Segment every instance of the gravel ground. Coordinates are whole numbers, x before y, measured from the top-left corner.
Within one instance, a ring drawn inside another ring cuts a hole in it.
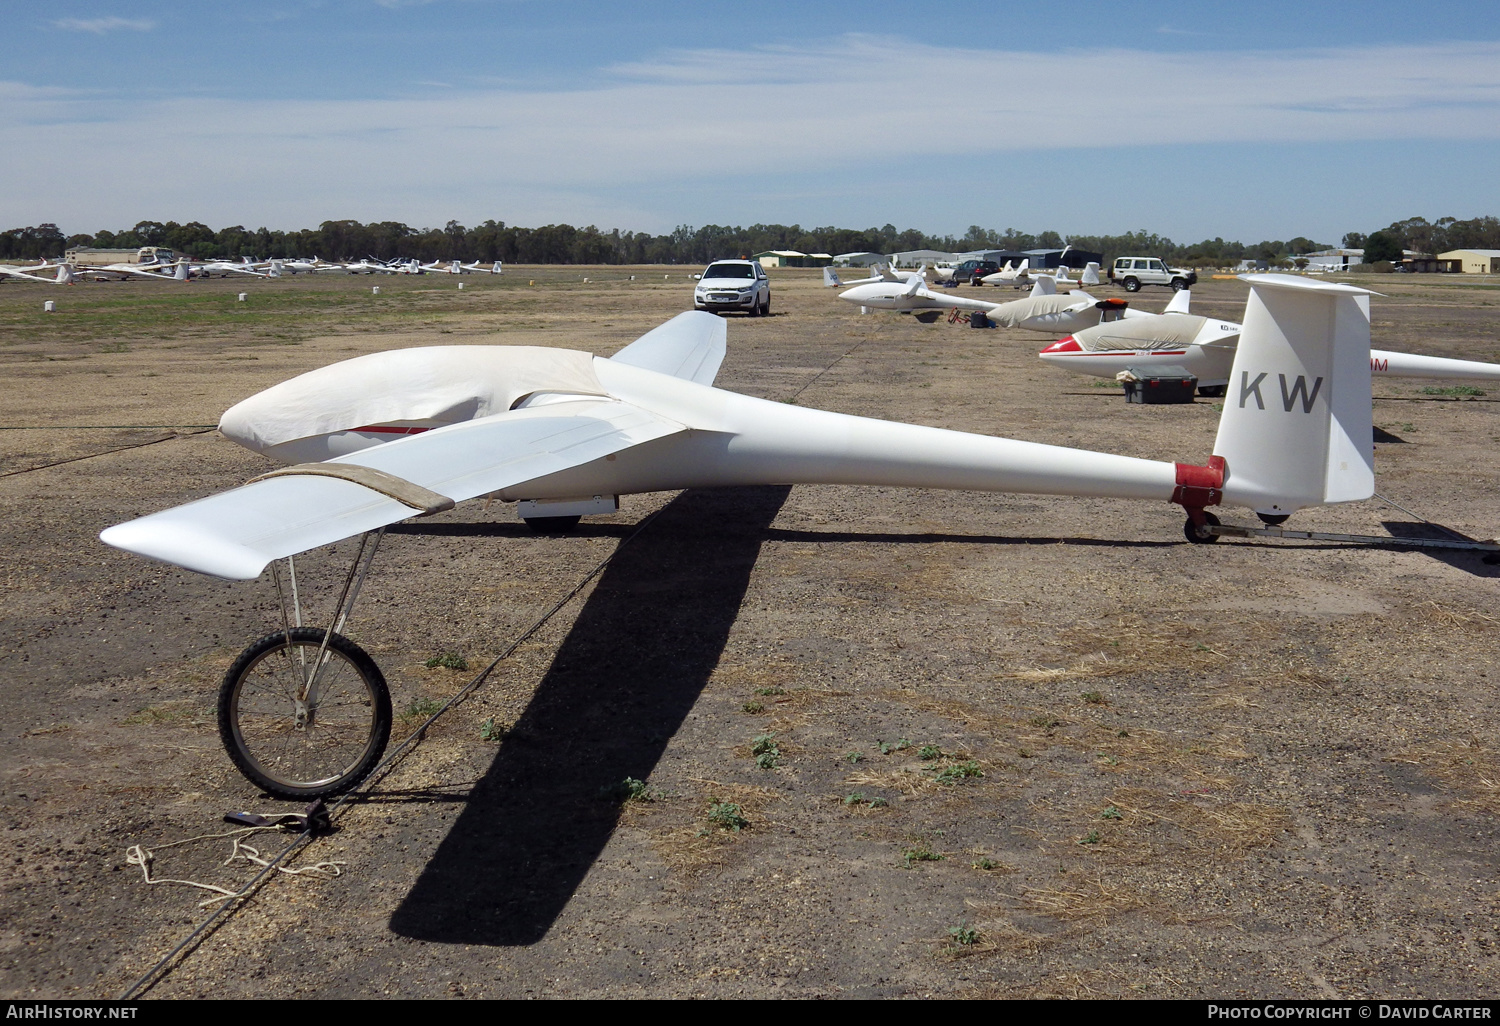
[[[423,665],[445,651],[481,668],[613,553],[608,566],[295,861],[342,863],[339,877],[279,876],[242,905],[149,992],[154,997],[732,996],[1483,997],[1495,994],[1500,759],[1490,645],[1500,639],[1496,568],[1473,556],[1265,541],[1186,545],[1180,509],[1163,504],[845,487],[795,487],[634,496],[566,538],[530,535],[508,506],[471,504],[391,531],[348,632],[378,659],[395,693],[398,738],[421,722],[407,711],[455,693],[474,673]],[[0,287],[0,580],[0,675],[13,710],[0,732],[0,795],[8,844],[0,879],[0,990],[9,998],[115,996],[204,918],[193,888],[145,884],[126,847],[157,847],[155,873],[237,887],[254,871],[219,838],[165,850],[160,845],[221,830],[224,811],[278,808],[237,775],[218,745],[212,711],[220,676],[241,647],[279,625],[268,583],[224,583],[124,555],[96,541],[102,527],[241,483],[268,465],[206,430],[232,402],[299,372],[367,351],[444,343],[553,344],[607,354],[686,306],[691,286],[680,268],[509,268],[503,280],[384,279],[326,278],[257,282]],[[819,287],[817,272],[775,271],[773,317],[732,319],[722,387],[809,406],[1155,458],[1202,462],[1213,442],[1215,402],[1145,408],[1036,360],[1045,336],[859,313]],[[1422,516],[1479,539],[1494,535],[1496,396],[1432,394],[1427,381],[1377,383],[1377,490]],[[1500,288],[1381,277],[1373,311],[1377,347],[1500,360]],[[1429,529],[1374,500],[1299,514],[1289,527],[1378,534]],[[1238,319],[1245,286],[1210,280],[1195,292],[1195,310]],[[348,545],[303,559],[298,570],[325,601]],[[627,777],[647,782],[642,801],[600,797]],[[769,736],[777,757],[758,767],[755,740]],[[1158,310],[1170,293],[1148,290],[1131,301]]]

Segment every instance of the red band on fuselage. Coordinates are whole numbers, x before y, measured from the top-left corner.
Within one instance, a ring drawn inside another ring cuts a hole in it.
[[[1217,504],[1222,500],[1222,488],[1227,467],[1223,456],[1210,456],[1206,466],[1199,466],[1176,463],[1176,486],[1171,501],[1190,509],[1198,509]]]
[[[430,429],[424,427],[381,425],[369,425],[348,429],[355,432],[403,435],[410,435],[424,433]]]

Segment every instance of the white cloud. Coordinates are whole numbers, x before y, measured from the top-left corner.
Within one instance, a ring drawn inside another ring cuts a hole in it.
[[[79,204],[121,211],[180,211],[191,196],[218,209],[287,211],[290,225],[323,216],[395,216],[395,210],[506,210],[519,224],[557,218],[577,222],[621,208],[597,197],[682,182],[805,171],[810,177],[920,160],[1010,152],[1188,144],[1500,139],[1500,42],[1262,52],[1157,53],[1099,49],[1050,54],[927,47],[856,35],[816,47],[682,52],[606,70],[602,83],[581,89],[537,91],[498,86],[394,98],[356,100],[187,98],[131,103],[0,88],[0,173],[10,185],[0,200],[0,218],[22,222],[33,209],[59,218]],[[134,173],[101,180],[42,170],[97,165],[100,159]],[[956,108],[950,101],[955,80],[996,84]]]
[[[79,31],[102,35],[121,30],[148,31],[155,27],[155,23],[146,19],[130,19],[118,17],[104,17],[91,19],[75,18],[63,18],[53,22],[54,27],[68,31]]]

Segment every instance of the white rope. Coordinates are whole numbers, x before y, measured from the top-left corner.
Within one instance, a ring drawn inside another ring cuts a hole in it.
[[[230,838],[232,846],[230,854],[220,865],[226,866],[241,860],[263,867],[270,867],[270,861],[262,857],[259,849],[243,842],[249,835],[261,832],[287,833],[283,826],[256,827],[252,826],[224,832],[201,835],[148,848],[142,845],[132,845],[126,851],[126,864],[141,867],[145,884],[179,884],[211,891],[220,896],[206,899],[198,904],[200,908],[220,902],[227,898],[232,900],[246,896],[249,889],[232,890],[216,885],[183,879],[152,877],[151,868],[157,851],[207,840]],[[296,867],[275,866],[278,872],[294,876],[310,874],[329,879],[340,876],[347,861],[333,860]]]

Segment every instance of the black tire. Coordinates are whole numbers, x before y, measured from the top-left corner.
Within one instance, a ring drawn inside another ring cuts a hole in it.
[[[523,518],[528,527],[540,534],[566,534],[574,530],[581,520],[580,514],[571,516],[559,516]]]
[[[751,307],[746,311],[749,317],[759,317],[761,314],[761,309],[759,303],[753,303]]]
[[[1172,290],[1175,292],[1179,292],[1188,289],[1189,286],[1186,280],[1179,278],[1174,278],[1171,283]]]
[[[1261,513],[1257,510],[1257,517],[1265,524],[1269,526],[1279,526],[1287,521],[1291,514],[1275,514]]]
[[[1122,287],[1128,292],[1134,293],[1139,291],[1141,287],[1140,281],[1134,277],[1127,277],[1122,280]]]
[[[767,295],[761,309],[761,316],[768,317],[771,315],[771,301],[770,296],[768,293]]]
[[[306,800],[343,793],[358,785],[378,764],[389,738],[392,716],[389,689],[378,666],[362,648],[341,635],[331,634],[318,684],[318,703],[300,728],[297,723],[297,699],[306,668],[316,661],[325,631],[313,628],[298,628],[270,634],[245,649],[227,671],[218,696],[218,726],[222,743],[237,768],[252,784],[279,798]]]
[[[1186,539],[1190,542],[1196,544],[1210,544],[1219,542],[1219,536],[1215,534],[1200,534],[1197,526],[1191,517],[1185,522],[1184,531]],[[1214,514],[1204,511],[1203,516],[1208,526],[1219,526],[1220,521]]]
[[[1198,396],[1210,398],[1217,398],[1224,397],[1227,393],[1227,385],[1219,385],[1215,386],[1198,386]]]

